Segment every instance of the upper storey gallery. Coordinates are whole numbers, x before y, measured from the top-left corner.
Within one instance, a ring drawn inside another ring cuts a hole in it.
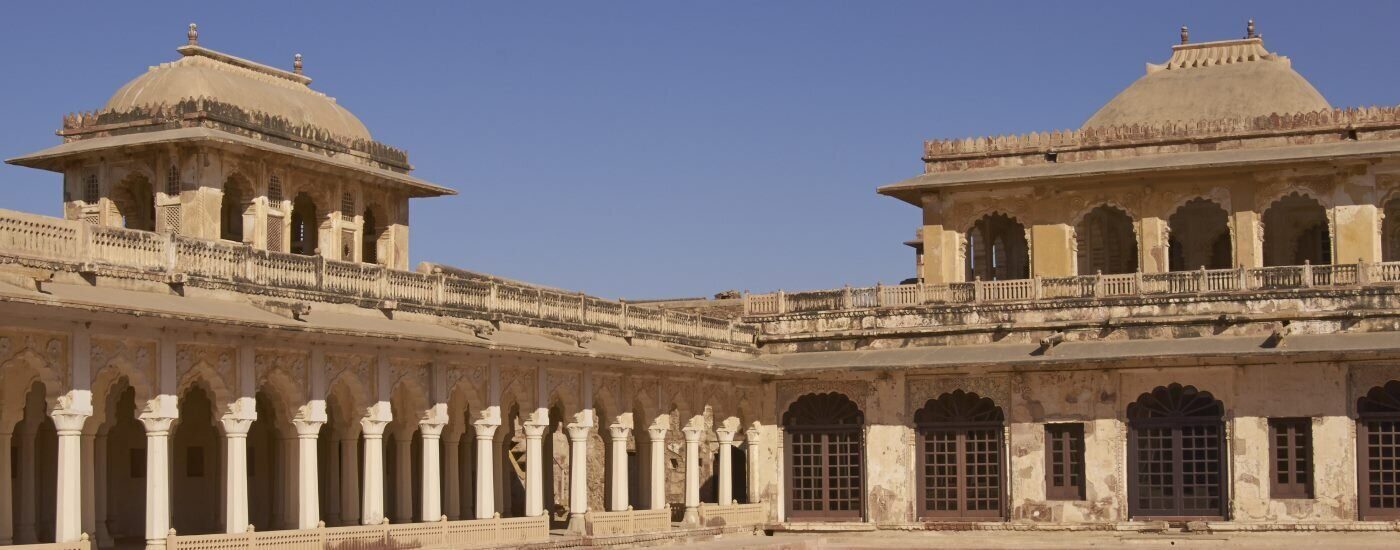
[[[64,216],[96,224],[243,243],[256,248],[407,268],[409,198],[454,194],[452,190],[412,177],[406,152],[374,141],[364,123],[332,98],[311,88],[298,54],[289,72],[200,46],[196,27],[191,24],[179,59],[155,66],[118,89],[100,110],[66,116],[59,132],[64,144],[6,161],[10,163],[64,173]]]
[[[1278,53],[1268,51],[1250,23],[1245,38],[1192,44],[1185,30],[1166,63],[1148,64],[1146,73],[1102,107],[1079,129],[971,139],[929,140],[924,145],[924,174],[878,189],[923,209],[920,237],[911,243],[918,251],[919,280],[936,283],[1103,274],[1388,261],[1400,261],[1400,107],[1336,109]]]

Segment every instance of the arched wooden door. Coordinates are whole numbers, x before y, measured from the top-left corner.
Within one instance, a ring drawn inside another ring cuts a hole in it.
[[[1383,386],[1373,388],[1364,396],[1357,401],[1357,442],[1360,520],[1392,520],[1400,518],[1400,381],[1390,381]]]
[[[917,465],[920,483],[919,510],[920,517],[938,519],[998,519],[1004,517],[1005,491],[1003,438],[1004,413],[991,399],[958,390],[928,401],[915,414],[915,424],[918,435]]]
[[[863,503],[863,414],[857,405],[844,395],[837,393],[806,394],[791,405],[784,415],[787,503],[787,518],[791,521],[818,520],[858,521],[862,519]]]
[[[1224,519],[1227,481],[1224,438],[1223,405],[1208,392],[1175,383],[1143,394],[1128,407],[1129,429],[1129,512],[1133,518],[1168,519]]]

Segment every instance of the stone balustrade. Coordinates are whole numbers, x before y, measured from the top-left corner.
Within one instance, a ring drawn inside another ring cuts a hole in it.
[[[68,542],[48,543],[9,545],[4,547],[13,550],[92,550],[93,546],[88,535],[85,532],[78,541]]]
[[[590,510],[586,515],[585,520],[588,534],[592,536],[612,536],[662,532],[671,530],[671,510],[667,509],[643,510],[635,510],[629,509],[624,511],[600,511]]]
[[[768,519],[766,504],[762,502],[743,504],[735,503],[727,505],[701,503],[698,508],[699,526],[704,527],[737,527],[756,526],[766,523]]]
[[[80,271],[102,270],[104,274],[151,276],[195,285],[231,283],[305,292],[331,300],[355,299],[380,306],[404,304],[432,308],[453,309],[576,326],[585,329],[609,329],[627,333],[691,339],[699,342],[748,346],[754,344],[755,328],[726,319],[607,300],[582,294],[488,280],[461,278],[446,274],[396,270],[380,266],[263,250],[237,243],[94,225],[83,222],[0,209],[0,255],[22,258],[59,268]]]
[[[312,529],[183,536],[176,534],[173,529],[165,541],[167,550],[225,550],[231,548],[254,550],[298,550],[344,548],[418,548],[511,547],[549,541],[548,516],[486,519],[436,522],[333,527],[328,528],[322,524]],[[87,550],[86,546],[35,545],[50,547],[41,550]]]
[[[1289,266],[1062,277],[1041,277],[1020,280],[982,281],[930,285],[918,284],[845,288],[787,293],[748,294],[744,298],[744,314],[756,316],[806,312],[854,310],[887,307],[907,307],[929,305],[1064,300],[1142,296],[1181,295],[1347,287],[1400,284],[1400,262]]]

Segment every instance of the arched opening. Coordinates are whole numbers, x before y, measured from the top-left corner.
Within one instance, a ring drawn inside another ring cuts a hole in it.
[[[595,426],[588,431],[585,447],[586,456],[581,458],[587,461],[588,487],[595,487],[600,490],[588,490],[588,510],[601,511],[611,510],[611,490],[613,482],[610,468],[612,457],[610,441],[611,436],[608,426],[613,418],[608,411],[595,401]]]
[[[501,436],[501,451],[500,455],[503,483],[502,498],[503,504],[501,512],[503,517],[523,517],[525,513],[525,498],[527,467],[526,461],[527,445],[524,428],[527,418],[523,417],[519,405],[515,404],[510,407],[506,423],[503,427],[505,431]]]
[[[362,231],[361,242],[362,254],[361,258],[364,263],[376,264],[380,262],[379,250],[381,243],[387,232],[385,222],[387,221],[377,214],[373,208],[367,207],[364,211],[362,217]]]
[[[277,403],[271,391],[260,389],[255,395],[257,419],[251,424],[247,444],[248,460],[247,467],[249,502],[263,504],[249,506],[249,521],[261,530],[295,528],[296,516],[295,511],[296,485],[295,481],[297,440],[288,416]]]
[[[1284,197],[1273,203],[1263,215],[1264,232],[1263,258],[1265,267],[1310,264],[1328,264],[1332,263],[1331,242],[1326,209],[1316,200],[1296,192]]]
[[[54,542],[54,524],[56,481],[57,443],[56,433],[52,420],[48,415],[47,388],[42,382],[34,381],[23,395],[23,418],[13,428],[11,474],[12,516],[15,544],[28,544]]]
[[[1169,249],[1169,266],[1171,271],[1206,269],[1229,269],[1232,265],[1232,250],[1227,212],[1215,202],[1202,198],[1197,198],[1189,201],[1177,209],[1168,220],[1170,230]]]
[[[245,222],[246,218],[251,217],[253,205],[253,193],[251,185],[239,175],[233,175],[225,181],[220,207],[220,239],[246,243],[251,241],[249,228]]]
[[[543,502],[550,519],[551,529],[560,529],[568,527],[570,466],[569,461],[570,447],[561,403],[555,402],[548,410],[549,427],[543,436],[542,444],[545,463],[543,467]]]
[[[1383,213],[1382,246],[1382,261],[1391,262],[1400,261],[1400,196],[1395,196],[1386,203]]]
[[[310,256],[318,253],[319,226],[320,220],[316,204],[312,197],[305,193],[299,193],[293,200],[291,219],[291,251],[297,254]]]
[[[807,520],[837,520],[860,521],[863,510],[863,443],[862,439],[863,414],[858,406],[846,396],[838,393],[805,394],[790,405],[783,416],[786,467],[787,517],[790,521]]]
[[[1129,513],[1134,519],[1221,519],[1225,518],[1226,482],[1223,404],[1208,392],[1174,383],[1143,394],[1127,408],[1129,428]]]
[[[1357,441],[1359,494],[1360,520],[1394,520],[1400,517],[1400,381],[1392,380],[1381,386],[1373,387],[1357,403]]]
[[[632,407],[633,430],[632,435],[633,449],[629,456],[628,471],[630,477],[629,481],[628,504],[635,510],[649,509],[652,505],[649,501],[651,483],[651,449],[649,428],[651,419],[642,403],[634,400]]]
[[[967,233],[967,249],[965,261],[966,280],[1009,280],[1029,278],[1029,250],[1026,238],[1025,227],[1014,219],[1004,214],[994,213],[985,216],[978,220]]]
[[[149,179],[145,175],[133,172],[127,176],[112,188],[112,199],[121,219],[122,226],[127,228],[148,231],[155,231],[155,199],[153,187]]]
[[[222,519],[219,506],[210,504],[222,502],[223,486],[221,440],[215,425],[213,404],[207,392],[198,385],[187,390],[179,399],[179,419],[172,433],[171,490],[171,526],[180,533],[202,534],[222,531]]]
[[[104,464],[94,464],[94,468],[105,468],[106,490],[105,517],[98,517],[98,542],[105,545],[112,542],[119,546],[144,544],[145,476],[145,428],[136,418],[135,390],[124,381],[115,385],[107,401],[111,402],[104,425],[99,430],[99,434],[105,431],[105,438],[99,437],[96,441],[106,446]],[[102,536],[105,521],[106,536]]]
[[[1100,205],[1089,212],[1075,227],[1077,247],[1078,273],[1082,275],[1132,273],[1138,269],[1138,250],[1133,221],[1125,211],[1109,205]]]
[[[921,517],[945,519],[975,519],[1004,518],[1005,502],[1005,457],[1003,441],[1004,413],[991,399],[958,390],[928,401],[914,414],[918,437],[917,467],[920,481],[919,513]]]

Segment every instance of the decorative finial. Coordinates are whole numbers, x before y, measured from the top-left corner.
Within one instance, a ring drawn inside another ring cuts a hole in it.
[[[294,61],[293,65],[295,74],[299,75],[303,74],[303,69],[302,54],[298,53],[294,55]]]
[[[198,45],[198,36],[197,25],[194,23],[190,23],[188,29],[187,35],[188,45]]]
[[[1256,38],[1255,29],[1255,24],[1253,19],[1249,19],[1247,25],[1247,34],[1246,38]]]
[[[1189,32],[1187,26],[1182,26],[1180,30],[1180,36],[1181,44],[1187,44],[1189,41]]]

